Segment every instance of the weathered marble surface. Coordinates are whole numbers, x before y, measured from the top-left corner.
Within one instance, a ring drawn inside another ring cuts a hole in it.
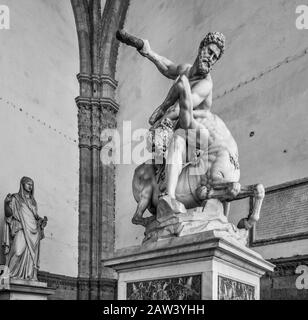
[[[249,232],[245,229],[239,229],[234,225],[228,221],[227,217],[224,214],[223,206],[221,202],[215,199],[207,201],[207,202],[204,208],[200,207],[188,210],[185,212],[176,213],[172,210],[168,210],[168,205],[163,205],[158,207],[156,219],[149,219],[146,225],[145,236],[143,243],[144,244],[165,239],[171,237],[179,237],[202,232],[214,230],[219,234],[226,238],[233,239],[244,245],[247,243]]]
[[[238,229],[250,230],[259,219],[260,211],[264,195],[264,187],[260,184],[243,187],[239,184],[240,174],[240,169],[237,143],[222,119],[212,112],[213,82],[210,72],[214,66],[223,55],[225,48],[225,36],[219,32],[209,32],[200,43],[197,56],[192,64],[183,63],[178,65],[166,58],[161,56],[152,49],[148,40],[139,39],[124,32],[118,32],[118,39],[125,44],[135,47],[140,54],[149,60],[155,65],[162,75],[174,81],[164,100],[155,110],[149,120],[151,127],[149,131],[150,141],[148,151],[152,152],[152,159],[136,168],[133,179],[133,193],[137,206],[132,222],[146,227],[146,237],[143,242],[157,240],[166,235],[179,236],[181,228],[185,226],[176,221],[167,225],[162,225],[159,219],[163,216],[170,218],[170,214],[185,214],[187,209],[194,209],[206,205],[208,200],[215,199],[221,201],[224,209],[224,216],[228,217],[230,210],[230,202],[247,197],[254,197],[253,208],[247,218],[241,219],[237,225]],[[207,230],[202,220],[199,226],[196,219],[192,218],[195,226],[201,231]],[[154,216],[153,220],[142,217],[147,209]],[[240,232],[231,226],[229,229],[232,235]],[[191,233],[195,233],[192,227]]]
[[[154,280],[137,282],[127,283],[127,300],[201,300],[201,275],[193,275],[189,276]]]
[[[235,280],[220,276],[218,276],[218,300],[255,300],[255,287]]]
[[[48,220],[47,217],[42,218],[38,214],[38,210],[37,203],[34,197],[34,183],[32,179],[24,176],[20,181],[20,187],[19,192],[12,195],[8,194],[4,201],[5,215],[5,220],[2,244],[6,260],[5,266],[6,266],[11,279],[21,279],[37,281],[37,271],[39,270],[40,256],[40,241],[45,237],[44,232]]]
[[[47,300],[48,296],[54,294],[55,290],[51,289],[47,287],[47,283],[39,282],[40,281],[22,280],[10,279],[9,283],[7,288],[0,289],[0,300]]]
[[[119,250],[109,259],[104,262],[104,266],[113,268],[118,274],[118,299],[127,299],[133,295],[134,299],[149,298],[149,289],[153,294],[157,291],[157,287],[162,288],[166,285],[165,290],[173,278],[188,278],[201,273],[201,299],[219,299],[219,292],[223,294],[223,289],[219,289],[219,276],[223,277],[230,280],[251,286],[255,289],[254,299],[259,299],[260,285],[260,277],[266,272],[273,271],[274,266],[262,258],[259,254],[248,248],[243,244],[236,240],[226,236],[216,230],[214,230],[181,237],[173,237],[139,246],[131,247]],[[237,297],[234,293],[230,294],[227,291],[226,296],[233,298]],[[155,289],[150,289],[150,284],[155,283]],[[131,284],[135,284],[135,289]],[[157,299],[157,294],[153,296]],[[147,288],[147,291],[141,291]],[[160,291],[162,295],[164,290]],[[247,296],[251,297],[251,293]]]

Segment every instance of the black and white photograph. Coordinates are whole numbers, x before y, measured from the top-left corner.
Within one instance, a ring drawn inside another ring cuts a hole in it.
[[[308,300],[308,1],[302,0],[0,0],[0,202],[0,300],[29,300],[51,301],[101,301],[98,319],[131,318],[138,316],[206,315],[213,299],[217,308],[227,300]]]

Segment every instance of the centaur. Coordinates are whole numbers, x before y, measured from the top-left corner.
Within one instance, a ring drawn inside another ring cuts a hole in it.
[[[157,154],[153,161],[140,165],[135,171],[133,182],[133,193],[138,205],[132,221],[135,224],[146,225],[154,219],[144,218],[143,214],[148,209],[155,217],[159,203],[168,204],[175,213],[183,213],[188,209],[204,206],[209,199],[217,199],[223,203],[224,213],[227,217],[230,210],[230,202],[248,197],[253,197],[253,207],[248,217],[240,220],[238,228],[250,229],[259,219],[261,206],[265,194],[263,185],[259,184],[242,187],[239,182],[240,174],[237,145],[229,130],[221,119],[211,112],[213,83],[210,72],[215,63],[219,60],[224,52],[225,44],[225,37],[219,32],[208,33],[200,45],[197,57],[193,65],[187,64],[176,65],[168,59],[159,55],[152,50],[148,41],[136,38],[123,31],[118,31],[117,38],[124,43],[136,47],[139,53],[153,62],[160,72],[168,78],[174,80],[174,84],[169,91],[165,100],[154,112],[150,118],[149,122],[151,126],[150,133],[153,151]],[[164,157],[162,163],[158,164],[156,160],[160,156]]]

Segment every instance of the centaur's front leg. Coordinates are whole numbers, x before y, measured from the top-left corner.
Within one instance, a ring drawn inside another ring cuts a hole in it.
[[[248,197],[253,196],[253,206],[252,211],[247,218],[244,218],[239,221],[238,226],[239,229],[251,229],[259,219],[260,217],[261,205],[262,207],[263,200],[265,196],[265,190],[263,185],[261,184],[255,184],[257,185],[246,186],[248,187],[243,187],[242,190],[238,196],[239,197],[233,200],[236,200]]]
[[[142,217],[144,216],[143,215],[146,210],[150,206],[153,193],[153,187],[150,183],[144,186],[139,195],[139,201],[137,205],[137,208],[134,215],[132,219],[132,223],[137,225],[141,225],[145,226],[146,225],[147,219]]]
[[[225,204],[232,201],[243,199],[249,197],[253,196],[253,206],[252,211],[247,218],[242,218],[238,224],[238,228],[243,229],[249,229],[253,227],[260,217],[260,212],[262,204],[265,194],[265,190],[263,184],[259,184],[247,186],[242,187],[239,183],[235,182],[236,183],[222,183],[216,184],[209,186],[200,186],[197,190],[197,195],[201,201],[206,201],[210,199],[217,199],[221,201]]]

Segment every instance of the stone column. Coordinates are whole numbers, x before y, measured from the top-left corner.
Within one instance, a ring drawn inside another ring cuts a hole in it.
[[[115,169],[114,165],[103,165],[100,159],[100,154],[102,146],[100,136],[103,129],[116,127],[116,114],[118,110],[118,105],[114,99],[117,82],[109,76],[103,76],[79,74],[77,77],[81,88],[86,88],[85,92],[92,91],[92,97],[86,97],[79,96],[76,100],[78,108],[79,130],[80,165],[79,242],[79,270],[80,284],[79,289],[80,299],[97,299],[104,294],[104,280],[108,280],[108,284],[110,287],[110,279],[114,279],[114,274],[112,270],[108,268],[103,268],[101,261],[105,259],[114,249],[114,240],[115,198]]]
[[[116,285],[112,269],[102,267],[102,261],[114,251],[115,189],[115,167],[111,165],[103,165],[99,158],[102,146],[100,136],[103,129],[116,127],[116,115],[119,107],[115,100],[115,91],[117,87],[117,83],[114,78],[119,44],[115,37],[116,30],[123,27],[129,3],[129,0],[106,0],[105,7],[102,11],[100,0],[87,1],[79,0],[71,0],[75,18],[79,44],[80,62],[80,72],[77,77],[80,85],[80,95],[75,100],[78,108],[79,131],[80,167],[79,222],[79,256],[78,299],[115,299],[114,292]]]

